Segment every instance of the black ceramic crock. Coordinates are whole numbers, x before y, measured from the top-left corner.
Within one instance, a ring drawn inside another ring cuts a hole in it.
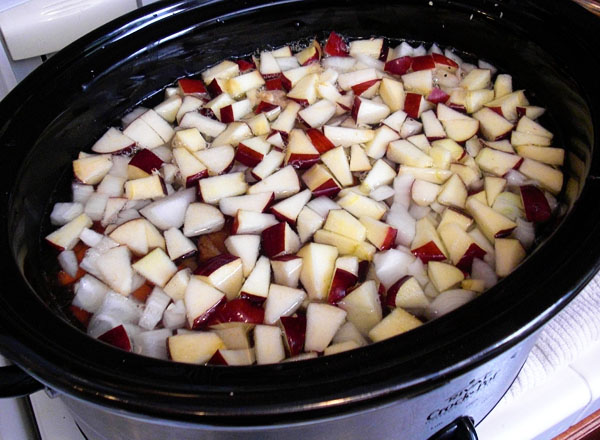
[[[0,301],[0,350],[28,374],[59,393],[89,439],[250,439],[426,439],[448,426],[438,439],[462,433],[463,438],[474,438],[469,422],[479,423],[496,404],[514,380],[534,342],[537,330],[575,296],[598,269],[600,250],[600,161],[598,157],[600,42],[597,36],[599,20],[569,1],[491,0],[414,0],[202,1],[183,0],[160,2],[119,19],[95,31],[53,56],[12,91],[0,105],[0,146],[3,156],[0,237],[4,265]],[[194,75],[221,59],[316,36],[323,39],[331,29],[353,38],[381,35],[394,39],[430,42],[476,54],[514,76],[516,87],[526,89],[535,103],[548,108],[545,122],[569,152],[569,190],[562,198],[568,210],[544,242],[512,275],[466,306],[409,333],[353,351],[314,360],[276,365],[245,367],[192,366],[135,356],[91,339],[71,325],[65,313],[65,300],[49,290],[46,271],[50,257],[42,239],[51,202],[70,179],[70,161],[133,107],[146,100],[160,100],[164,86],[179,77]],[[4,382],[15,382],[0,370]]]

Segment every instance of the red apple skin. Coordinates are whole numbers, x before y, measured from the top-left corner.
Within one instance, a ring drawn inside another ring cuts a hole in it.
[[[287,217],[275,209],[271,208],[270,207],[270,212],[279,220],[282,222],[286,222],[290,224],[292,226],[294,226],[296,222],[295,220],[287,218]]]
[[[378,60],[384,62],[387,60],[390,48],[389,48],[388,44],[384,39]]]
[[[272,130],[269,135],[268,137],[276,133],[278,133],[280,134],[285,145],[287,145],[287,144],[289,137],[289,133],[279,130]],[[277,150],[279,151],[283,151],[282,150],[275,147],[273,148]]]
[[[325,53],[330,56],[342,56],[340,57],[348,56],[349,52],[348,46],[343,39],[339,35],[332,31],[329,36],[326,44],[324,48]]]
[[[265,85],[266,89],[271,91],[276,90],[284,90],[281,77],[277,74],[279,76],[269,79],[265,78]]]
[[[201,80],[188,78],[185,78],[178,80],[178,84],[184,94],[203,94],[208,93],[206,89],[203,82]]]
[[[356,96],[359,96],[375,84],[380,81],[382,80],[378,79],[373,79],[373,80],[362,82],[364,83],[357,84],[351,87]]]
[[[262,101],[261,101],[256,108],[255,113],[258,114],[265,112],[268,112],[275,109],[279,107],[279,106],[268,102]]]
[[[426,264],[430,261],[442,261],[446,259],[446,257],[433,241],[431,241],[416,249],[412,250],[412,253],[417,257],[421,259],[424,264]]]
[[[418,56],[412,58],[412,63],[411,67],[414,72],[424,70],[435,69],[435,63],[431,55],[426,55],[424,56]]]
[[[254,167],[264,159],[264,155],[248,147],[242,143],[239,143],[235,156],[235,160],[249,167]]]
[[[301,258],[294,254],[289,254],[285,255],[272,258],[271,260],[276,261],[284,261],[282,262],[290,261],[296,259],[297,259]]]
[[[148,149],[140,149],[132,158],[129,163],[129,165],[134,166],[140,169],[149,174],[151,174],[153,170],[159,169],[162,166],[163,162],[158,156],[153,153]]]
[[[456,267],[465,273],[470,273],[472,264],[475,258],[483,259],[486,253],[484,250],[475,243],[472,243],[456,265]]]
[[[298,154],[292,153],[288,159],[287,164],[292,165],[296,169],[308,169],[320,160],[320,155],[310,154]]]
[[[368,274],[369,268],[369,263],[367,260],[363,260],[359,262],[358,269],[358,280],[356,280],[360,283],[362,283],[365,281]]]
[[[424,97],[422,95],[415,93],[407,93],[406,95],[404,109],[408,116],[414,119],[418,118],[419,109],[421,101]]]
[[[332,198],[336,196],[342,189],[337,185],[333,179],[329,179],[323,183],[313,190],[312,189],[312,193],[314,197],[324,196]]]
[[[518,170],[520,167],[524,160],[524,158],[521,158],[515,165],[513,168],[514,170]]]
[[[192,330],[201,330],[214,323],[218,323],[222,321],[216,321],[217,314],[220,310],[226,303],[226,299],[224,296],[223,298],[203,314],[195,318],[191,327]]]
[[[214,271],[231,262],[239,258],[239,257],[230,254],[221,254],[211,258],[202,264],[195,270],[194,274],[202,276],[210,276]]]
[[[519,120],[524,116],[526,115],[526,109],[523,107],[517,106],[516,108],[517,116],[517,120]]]
[[[266,299],[266,297],[259,296],[245,292],[241,291],[238,298],[243,299],[249,301],[253,304],[255,304],[258,306],[262,306]]]
[[[502,230],[497,232],[494,236],[496,238],[504,238],[510,235],[514,229],[515,228],[509,228],[511,229]]]
[[[406,73],[410,68],[412,64],[412,57],[408,56],[397,58],[389,61],[385,63],[384,70],[389,73],[396,75],[402,75]]]
[[[285,252],[285,228],[286,224],[285,222],[281,222],[262,231],[261,236],[261,247],[265,255],[271,258],[273,258]]]
[[[211,97],[216,97],[223,93],[225,91],[221,89],[221,88],[217,80],[218,79],[213,79],[206,87],[208,92]]]
[[[427,100],[435,104],[442,103],[446,103],[449,98],[449,95],[441,89],[437,87],[434,87],[427,97]]]
[[[551,216],[552,212],[548,202],[542,191],[538,188],[532,185],[524,185],[520,187],[520,191],[527,220],[535,223],[547,221]]]
[[[305,66],[315,62],[318,62],[320,59],[319,49],[315,48],[315,53],[302,64],[302,66]]]
[[[504,115],[501,107],[489,107],[490,109],[499,115],[503,117],[504,117]]]
[[[461,113],[466,114],[467,112],[465,106],[457,104],[452,103],[448,103],[448,107]]]
[[[388,307],[395,308],[397,304],[395,303],[398,290],[411,276],[406,275],[394,283],[388,290],[385,299],[385,303]]]
[[[310,103],[309,103],[307,99],[301,98],[293,98],[288,96],[288,100],[289,99],[296,102],[297,103],[303,108],[309,106]]]
[[[221,365],[225,366],[228,365],[224,358],[223,357],[220,352],[220,350],[217,350],[210,360],[209,360],[207,364],[212,365]]]
[[[186,188],[189,188],[194,186],[197,182],[203,178],[208,177],[208,170],[206,169],[194,175],[190,176],[187,177],[186,182]]]
[[[260,306],[246,299],[240,298],[236,298],[224,304],[217,312],[216,318],[222,323],[235,322],[240,322],[254,324],[262,324],[264,321],[264,309]]]
[[[282,86],[284,90],[289,91],[291,90],[293,86],[292,85],[291,80],[285,76],[285,72],[280,75],[281,86]]]
[[[346,296],[346,293],[349,288],[355,285],[358,278],[357,276],[345,270],[338,268],[335,272],[332,279],[332,283],[329,291],[328,298],[328,302],[333,305],[337,304],[341,300]]]
[[[253,62],[242,59],[239,59],[235,61],[238,65],[241,73],[257,68]]]
[[[397,229],[392,227],[388,227],[387,233],[384,239],[379,248],[380,252],[391,248],[394,247],[397,234]]]
[[[283,331],[285,335],[285,344],[290,356],[294,356],[300,354],[304,348],[306,329],[306,317],[303,315],[299,315],[294,317],[281,317],[280,320]]]
[[[439,64],[444,66],[448,66],[454,68],[459,68],[458,64],[449,58],[441,54],[433,53],[431,54],[432,58],[435,64]]]
[[[219,120],[218,119],[212,109],[208,108],[202,108],[197,111],[202,115],[208,117],[215,120]]]
[[[196,255],[198,251],[197,250],[193,250],[173,260],[174,264],[178,266],[179,265],[185,260],[192,257]]]
[[[320,154],[322,154],[336,147],[320,130],[313,128],[308,129],[306,133],[309,137],[313,146],[317,149]]]
[[[123,350],[127,351],[131,351],[131,342],[127,333],[123,325],[119,325],[99,336],[97,339],[112,345]]]
[[[354,120],[356,123],[360,107],[362,102],[358,96],[355,96],[353,106],[351,112],[351,116]]]
[[[220,110],[221,122],[225,123],[229,123],[234,122],[235,118],[233,113],[233,109],[232,105],[227,105],[229,106],[222,107]]]

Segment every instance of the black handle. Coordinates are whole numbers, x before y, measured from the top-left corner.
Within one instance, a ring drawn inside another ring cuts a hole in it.
[[[478,438],[475,430],[473,418],[466,416],[461,416],[432,436],[429,440],[477,440]]]
[[[42,384],[38,382],[21,369],[14,365],[0,367],[0,398],[17,397],[28,395],[44,388]]]

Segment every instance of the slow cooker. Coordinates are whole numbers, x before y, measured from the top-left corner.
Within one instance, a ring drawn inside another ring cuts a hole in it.
[[[2,172],[1,245],[4,265],[0,312],[0,350],[18,366],[0,370],[2,395],[30,392],[41,385],[56,391],[67,405],[88,439],[308,439],[385,439],[476,438],[474,427],[499,401],[517,375],[535,341],[537,330],[574,297],[600,267],[600,212],[599,101],[600,41],[597,37],[599,19],[572,2],[519,0],[406,0],[402,1],[296,0],[167,0],[141,9],[99,28],[53,56],[12,91],[0,105],[0,143],[5,160]],[[151,359],[120,351],[90,338],[71,324],[65,310],[66,300],[48,287],[48,251],[42,241],[50,206],[70,177],[70,161],[134,106],[161,98],[165,85],[183,76],[192,76],[225,57],[250,54],[253,50],[314,37],[323,38],[332,30],[354,38],[376,35],[415,42],[428,42],[459,49],[466,57],[475,53],[515,77],[516,87],[526,89],[538,105],[548,108],[547,124],[568,151],[568,190],[563,193],[564,214],[546,231],[544,243],[509,277],[467,305],[412,332],[350,352],[296,363],[247,367],[194,366]]]

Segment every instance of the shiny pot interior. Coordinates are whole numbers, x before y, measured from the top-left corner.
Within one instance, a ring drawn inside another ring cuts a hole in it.
[[[597,142],[599,125],[597,72],[600,68],[600,41],[591,33],[598,20],[571,2],[501,1],[334,1],[179,1],[160,2],[110,23],[61,51],[25,80],[0,105],[0,141],[7,161],[2,177],[2,243],[6,281],[0,300],[0,348],[32,375],[59,390],[90,401],[151,416],[183,420],[243,424],[259,424],[329,415],[421,393],[498,355],[531,334],[573,298],[598,268],[600,209],[597,199],[600,173]],[[515,77],[516,87],[526,89],[536,104],[547,107],[549,127],[570,151],[569,172],[577,190],[564,199],[569,211],[543,245],[507,279],[460,310],[402,336],[347,353],[305,362],[253,367],[199,367],[149,359],[116,350],[75,329],[64,312],[65,302],[47,287],[48,252],[41,239],[47,227],[49,201],[70,177],[70,162],[80,149],[89,149],[96,138],[139,103],[161,97],[163,88],[178,77],[191,76],[222,59],[315,36],[323,39],[331,29],[351,37],[379,36],[436,43],[480,56]]]

